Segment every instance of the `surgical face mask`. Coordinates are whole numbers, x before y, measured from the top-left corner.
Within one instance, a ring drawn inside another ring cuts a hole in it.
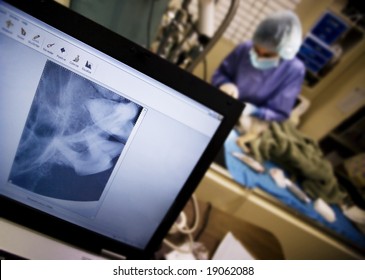
[[[279,57],[271,58],[262,58],[258,57],[258,56],[254,49],[251,49],[249,53],[250,57],[251,64],[256,68],[260,70],[264,70],[276,67],[279,65],[279,61],[280,61]]]

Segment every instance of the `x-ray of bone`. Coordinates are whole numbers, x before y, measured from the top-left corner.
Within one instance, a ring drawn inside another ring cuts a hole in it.
[[[28,115],[9,177],[11,183],[25,189],[44,196],[66,200],[79,201],[95,201],[99,200],[116,163],[131,133],[142,110],[141,106],[93,82],[82,77],[51,61],[47,61]]]

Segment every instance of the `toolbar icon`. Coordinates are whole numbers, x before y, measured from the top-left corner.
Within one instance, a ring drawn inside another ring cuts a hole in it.
[[[86,61],[85,66],[87,68],[91,70],[92,70],[92,64],[88,61]]]
[[[35,35],[33,38],[33,40],[36,40],[40,38],[40,35]]]
[[[54,43],[50,43],[46,45],[48,49],[49,48],[50,48],[54,46],[56,44]]]
[[[77,63],[77,61],[78,63],[80,58],[78,54],[73,60],[73,62]]]
[[[9,29],[14,26],[13,22],[11,20],[7,20],[6,23],[6,27]]]
[[[22,26],[21,29],[21,34],[22,36],[26,36],[27,32],[26,31]]]
[[[62,47],[60,50],[63,55],[66,51],[66,49]]]

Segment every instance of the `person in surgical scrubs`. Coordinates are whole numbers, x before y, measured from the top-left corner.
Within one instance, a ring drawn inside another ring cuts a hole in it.
[[[300,22],[297,16],[291,11],[282,11],[271,15],[261,22],[254,33],[252,41],[245,42],[239,45],[227,56],[213,75],[212,80],[212,84],[231,96],[243,102],[253,105],[249,107],[249,115],[265,121],[284,121],[289,117],[297,96],[300,92],[305,72],[305,68],[303,63],[299,59],[295,57],[300,47],[302,39],[302,31]]]

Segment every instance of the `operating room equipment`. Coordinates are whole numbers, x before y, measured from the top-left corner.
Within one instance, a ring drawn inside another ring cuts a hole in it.
[[[174,7],[167,10],[163,19],[162,27],[156,39],[156,53],[161,56],[185,69],[190,72],[204,59],[207,54],[216,43],[228,26],[232,19],[238,7],[239,0],[232,0],[229,9],[225,18],[214,32],[214,0],[200,0],[199,3],[198,19],[195,19],[188,7],[193,3],[191,0],[183,0],[179,8]]]

